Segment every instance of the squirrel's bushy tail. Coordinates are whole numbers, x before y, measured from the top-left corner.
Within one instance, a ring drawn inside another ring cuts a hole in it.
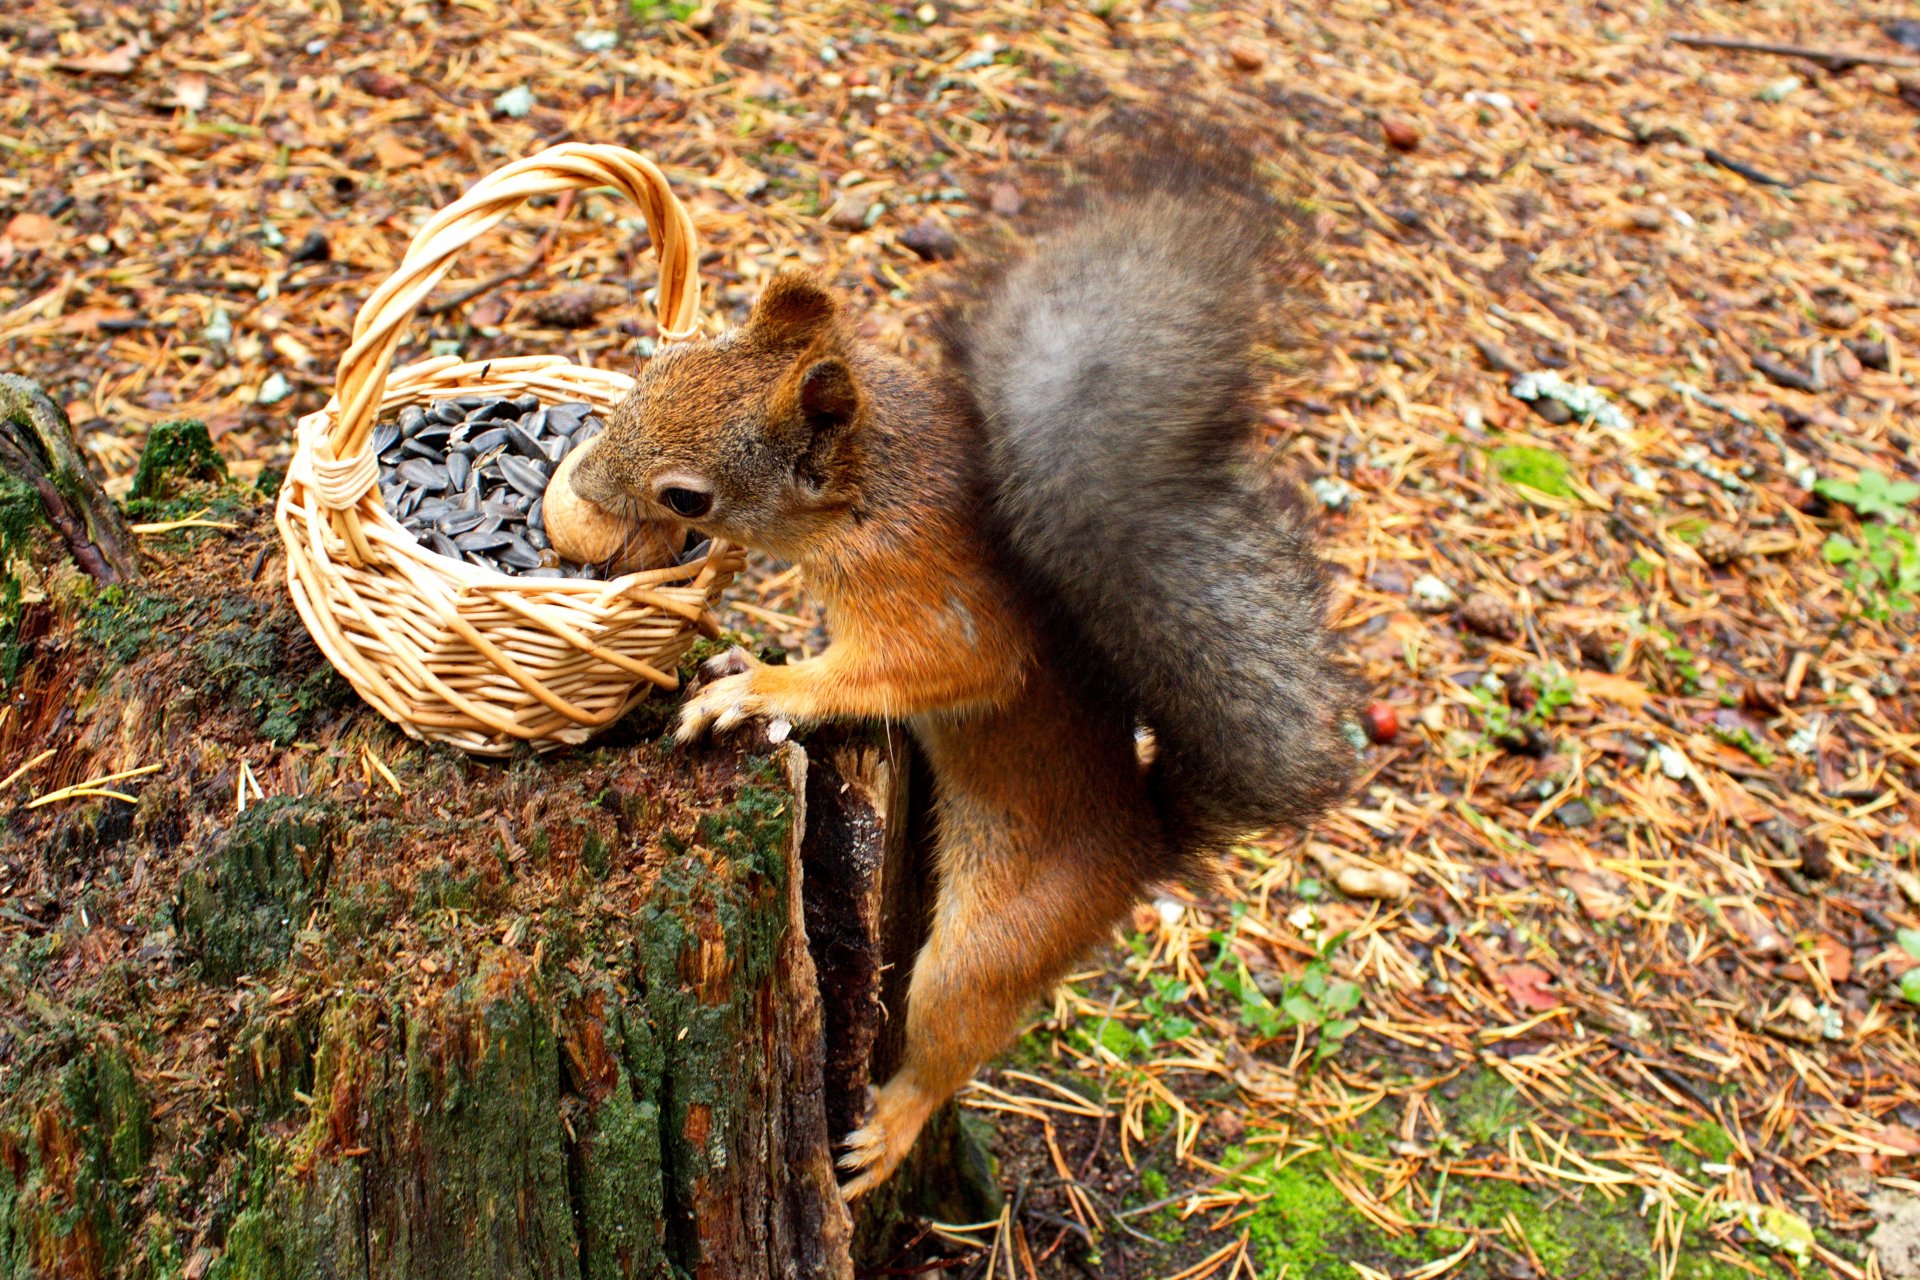
[[[1345,794],[1356,759],[1339,723],[1353,708],[1350,682],[1332,661],[1325,619],[1326,572],[1312,549],[1298,501],[1258,476],[1253,453],[1262,344],[1287,345],[1286,316],[1307,243],[1297,215],[1259,179],[1252,156],[1233,141],[1191,126],[1160,124],[1125,137],[1129,159],[1098,161],[1030,251],[1001,268],[944,327],[950,352],[962,369],[985,429],[997,520],[1018,568],[1055,608],[1069,642],[1082,648],[1108,696],[1129,698],[1158,743],[1152,783],[1179,853],[1198,852],[1267,827],[1308,821]]]

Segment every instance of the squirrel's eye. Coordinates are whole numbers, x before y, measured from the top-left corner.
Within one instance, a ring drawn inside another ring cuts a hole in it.
[[[688,519],[696,519],[707,514],[713,504],[711,494],[685,488],[670,487],[660,491],[659,500],[676,514]]]

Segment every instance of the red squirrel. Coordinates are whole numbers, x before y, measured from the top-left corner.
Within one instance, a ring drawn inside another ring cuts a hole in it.
[[[1127,137],[1127,156],[1096,163],[1031,249],[986,271],[944,324],[947,367],[925,370],[860,339],[843,298],[807,275],[778,275],[737,330],[660,349],[575,475],[579,494],[633,518],[670,519],[797,564],[827,613],[832,642],[814,658],[768,666],[739,651],[683,704],[677,733],[683,743],[759,716],[803,725],[840,718],[884,718],[908,725],[935,776],[937,906],[910,980],[904,1060],[843,1146],[849,1198],[882,1182],[902,1160],[928,1116],[1016,1033],[1023,1010],[1110,933],[1152,882],[1204,874],[1205,856],[1260,829],[1307,822],[1344,796],[1357,756],[1339,727],[1354,701],[1325,625],[1327,582],[1298,504],[1258,477],[1253,456],[1261,345],[1279,340],[1305,261],[1297,216],[1263,182],[1249,149],[1198,126]]]

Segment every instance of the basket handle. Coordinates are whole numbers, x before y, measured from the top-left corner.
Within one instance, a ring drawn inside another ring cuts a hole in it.
[[[655,307],[662,339],[681,341],[696,334],[699,297],[697,236],[689,214],[672,192],[662,171],[649,158],[610,144],[564,143],[507,165],[481,179],[461,197],[435,215],[417,232],[397,269],[364,302],[355,321],[351,343],[340,360],[334,389],[338,410],[324,450],[316,450],[316,495],[326,509],[339,515],[350,545],[360,542],[356,509],[364,498],[378,502],[377,467],[368,446],[394,354],[418,307],[449,270],[454,256],[532,197],[581,188],[614,187],[642,209],[660,266]]]

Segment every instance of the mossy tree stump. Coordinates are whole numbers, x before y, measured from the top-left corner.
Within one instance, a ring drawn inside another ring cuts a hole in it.
[[[873,730],[823,735],[802,746],[673,751],[664,741],[672,700],[646,706],[591,749],[495,764],[414,743],[362,707],[325,666],[285,601],[270,520],[256,494],[200,487],[181,501],[239,529],[190,529],[149,540],[144,578],[110,587],[58,572],[30,618],[0,737],[0,775],[31,763],[0,792],[0,1277],[807,1277],[851,1276],[854,1257],[883,1259],[916,1209],[973,1213],[951,1116],[929,1136],[922,1160],[853,1224],[837,1196],[830,1139],[853,1122],[871,1076],[888,1068],[883,995],[896,999],[924,917],[906,742]],[[160,767],[32,808],[29,802],[111,773]]]

